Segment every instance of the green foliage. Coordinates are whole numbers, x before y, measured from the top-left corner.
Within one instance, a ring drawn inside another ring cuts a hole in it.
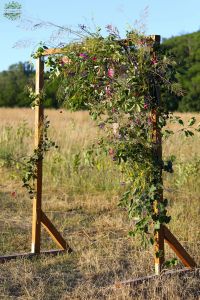
[[[108,37],[103,37],[99,30],[95,33],[90,33],[84,26],[82,30],[85,35],[81,41],[71,43],[62,49],[65,54],[52,56],[45,62],[49,70],[47,77],[52,80],[56,80],[62,88],[61,92],[63,100],[63,105],[72,110],[76,110],[84,107],[88,109],[92,118],[98,122],[100,128],[104,131],[103,138],[99,139],[96,146],[108,154],[112,160],[116,162],[124,176],[127,188],[125,193],[121,199],[120,205],[127,208],[130,218],[138,217],[132,236],[139,232],[144,240],[153,240],[155,231],[160,229],[161,224],[166,224],[170,222],[171,217],[167,215],[167,198],[160,202],[160,192],[163,188],[161,170],[173,173],[172,161],[163,162],[158,156],[159,146],[159,139],[155,135],[155,127],[161,131],[169,118],[173,120],[168,110],[168,103],[165,97],[160,97],[160,93],[166,96],[171,93],[180,96],[182,91],[176,77],[175,67],[176,63],[168,57],[161,50],[158,43],[152,38],[134,31],[127,32],[126,40],[121,40],[117,29],[108,25]],[[47,136],[48,121],[41,130],[42,138],[39,144],[27,161],[26,171],[23,180],[24,185],[28,190],[32,198],[34,194],[34,183],[37,176],[37,163],[44,158],[44,154],[56,145]],[[30,95],[33,106],[44,105],[45,90],[38,95],[31,91]],[[189,129],[197,122],[193,117],[181,131],[187,136],[193,136],[193,131]],[[78,173],[81,162],[81,156],[78,152],[73,159],[73,170]],[[41,45],[34,57],[40,57],[46,47]],[[175,118],[180,125],[185,126],[180,118]],[[87,157],[91,162],[91,154]]]
[[[169,98],[168,107],[172,110],[176,110],[184,112],[187,111],[200,111],[200,100],[199,102],[200,94],[200,46],[200,31],[193,33],[171,38],[163,41],[163,47],[170,55],[174,56],[177,62],[177,78],[181,84],[185,94],[181,97],[176,97],[170,96]]]
[[[85,38],[80,42],[68,44],[64,49],[64,55],[56,55],[48,59],[46,63],[49,69],[49,75],[51,79],[57,78],[61,81],[63,100],[63,104],[72,110],[76,110],[85,107],[89,110],[92,119],[97,120],[99,126],[104,132],[104,138],[99,139],[96,146],[106,152],[119,167],[125,178],[127,190],[121,200],[120,205],[128,209],[130,218],[138,217],[132,236],[139,232],[144,239],[148,238],[152,239],[152,229],[159,230],[160,224],[169,223],[170,218],[167,214],[167,200],[157,204],[155,211],[155,204],[159,198],[159,192],[162,187],[162,183],[159,176],[161,168],[172,173],[172,162],[168,160],[167,165],[156,159],[155,150],[160,145],[152,143],[153,126],[152,111],[159,115],[157,127],[163,128],[169,116],[165,99],[159,99],[159,86],[162,92],[181,94],[181,90],[175,77],[175,63],[159,50],[159,45],[150,37],[145,36],[133,31],[127,33],[127,40],[120,40],[118,30],[109,25],[107,37],[102,37],[99,30],[95,33],[89,33],[84,27],[82,32],[86,32]],[[80,154],[75,154],[73,163],[77,172],[80,164]]]
[[[23,187],[27,189],[31,199],[34,197],[36,191],[35,188],[35,179],[37,179],[37,168],[38,162],[43,160],[44,156],[49,150],[53,148],[57,148],[57,146],[54,141],[53,141],[49,138],[47,133],[50,123],[46,116],[43,121],[43,125],[40,129],[42,134],[42,136],[41,140],[37,148],[34,149],[33,154],[25,159],[25,161],[23,171],[24,174],[22,179],[23,183]]]
[[[30,63],[26,62],[24,63],[20,62],[17,64],[11,65],[7,71],[0,72],[0,107],[30,107],[30,103],[35,99],[30,99],[30,91],[34,89],[35,75],[35,71],[33,67]],[[45,96],[44,107],[50,107],[59,108],[59,103],[57,99],[63,97],[59,93],[59,81],[55,79],[55,80],[47,82],[47,74],[45,74],[45,88],[43,93]]]
[[[20,63],[12,65],[9,67],[8,71],[2,71],[0,74],[0,106],[9,107],[20,106],[18,107],[29,106],[30,101],[29,99],[29,95],[26,91],[25,88],[27,84],[32,82],[34,74],[34,71],[32,66],[28,63],[27,62],[23,63],[20,62]]]

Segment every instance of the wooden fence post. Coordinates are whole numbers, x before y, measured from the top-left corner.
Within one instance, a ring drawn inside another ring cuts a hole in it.
[[[162,136],[161,129],[159,126],[159,116],[160,98],[161,100],[159,86],[153,82],[152,85],[152,95],[154,99],[154,106],[151,111],[151,115],[153,130],[152,134],[153,152],[156,173],[155,176],[155,183],[158,187],[156,192],[157,198],[155,202],[154,209],[155,214],[159,214],[159,209],[158,204],[163,201],[163,188],[162,169],[163,171],[162,163],[163,165],[162,156]],[[154,251],[155,273],[157,275],[159,275],[162,269],[165,259],[165,255],[164,244],[165,240],[168,244],[180,259],[186,267],[194,268],[196,264],[192,257],[191,257],[170,231],[165,225],[161,224],[159,229],[154,230]],[[160,35],[156,35],[151,37],[155,43],[151,49],[152,60],[156,61],[156,46],[160,44]]]
[[[72,250],[66,242],[62,236],[51,222],[42,210],[42,184],[43,166],[42,147],[44,127],[44,110],[43,105],[40,100],[41,93],[43,89],[44,83],[44,57],[42,56],[36,59],[36,87],[35,91],[38,96],[38,103],[36,98],[35,115],[35,147],[38,151],[39,156],[36,167],[36,177],[35,184],[36,194],[33,200],[33,208],[32,231],[32,243],[31,252],[35,254],[40,254],[41,228],[41,224],[43,224],[45,228],[52,238],[62,250],[65,250],[72,253]],[[40,149],[41,151],[41,158],[40,155]]]
[[[153,130],[152,134],[153,152],[153,156],[155,164],[155,169],[157,173],[156,176],[156,180],[155,184],[159,186],[156,192],[158,198],[157,198],[155,202],[154,209],[155,214],[159,214],[158,208],[158,204],[163,201],[163,189],[162,184],[163,186],[162,173],[162,141],[161,130],[158,125],[159,117],[159,110],[158,110],[160,103],[160,92],[159,87],[153,82],[152,92],[152,96],[154,99],[154,107],[152,108],[151,115]],[[155,270],[155,274],[160,274],[164,260],[164,236],[163,227],[161,223],[160,229],[154,231],[154,256]],[[160,44],[160,35],[156,35],[152,37],[154,44],[151,50],[151,55],[153,60],[156,60],[156,53],[155,46]]]
[[[42,168],[43,160],[44,159],[40,158],[37,163],[36,170],[37,175],[36,182],[36,194],[33,200],[33,208],[32,231],[32,242],[31,253],[40,253],[41,226],[41,216],[42,210],[41,212],[42,202]],[[44,112],[43,107],[38,98],[38,103],[36,103],[35,110],[35,149],[39,149],[41,145],[43,137],[43,132]],[[44,84],[44,61],[43,57],[36,58],[36,79],[35,86],[36,84],[35,90],[36,94],[40,94],[43,88]]]

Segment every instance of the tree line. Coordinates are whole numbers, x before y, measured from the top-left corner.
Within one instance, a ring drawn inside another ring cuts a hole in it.
[[[171,111],[175,111],[175,110],[183,112],[192,111],[200,111],[200,31],[194,33],[170,38],[168,39],[164,39],[162,43],[163,51],[165,51],[169,54],[174,57],[177,63],[177,80],[181,83],[183,90],[183,96],[178,97],[170,96],[168,95],[166,99],[167,104]],[[30,101],[28,93],[27,86],[31,86],[34,87],[34,81],[35,71],[32,65],[27,62],[19,62],[19,63],[12,65],[5,71],[0,72],[0,107],[30,107]],[[45,85],[45,93],[45,106],[57,108],[58,107],[59,89],[59,82],[53,81]]]

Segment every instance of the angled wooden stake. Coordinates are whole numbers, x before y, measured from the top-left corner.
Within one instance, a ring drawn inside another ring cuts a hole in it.
[[[36,183],[36,195],[33,200],[33,210],[32,231],[32,243],[31,252],[34,253],[40,253],[41,226],[41,215],[42,193],[42,158],[38,160],[36,168],[37,176]],[[43,130],[44,112],[42,104],[40,104],[39,97],[38,98],[38,105],[35,106],[35,149],[39,148],[42,142],[43,134]],[[36,84],[35,92],[39,95],[43,88],[44,82],[44,63],[43,58],[40,57],[36,59],[36,81],[35,86]]]
[[[55,227],[48,218],[42,210],[41,217],[41,221],[45,228],[52,238],[57,244],[61,249],[66,250],[69,252],[72,252],[72,250],[68,245],[64,239]]]
[[[165,225],[164,227],[163,225],[164,235],[165,240],[172,249],[176,254],[182,262],[186,267],[193,268],[197,266],[194,260],[193,259],[187,252],[179,242],[176,238]]]

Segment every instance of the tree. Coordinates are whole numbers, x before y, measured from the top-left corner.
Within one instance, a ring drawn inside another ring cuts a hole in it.
[[[12,65],[9,67],[8,71],[4,71],[0,73],[0,106],[7,106],[11,107],[16,106],[26,106],[30,105],[30,100],[28,94],[28,93],[25,89],[26,85],[33,79],[34,73],[33,67],[27,62],[24,63],[20,62],[20,63]]]
[[[177,78],[181,84],[184,91],[183,97],[174,98],[170,97],[168,102],[172,109],[172,110],[187,111],[200,111],[200,57],[200,31],[193,33],[171,38],[163,41],[163,49],[175,57],[177,64],[176,68],[178,73]]]

